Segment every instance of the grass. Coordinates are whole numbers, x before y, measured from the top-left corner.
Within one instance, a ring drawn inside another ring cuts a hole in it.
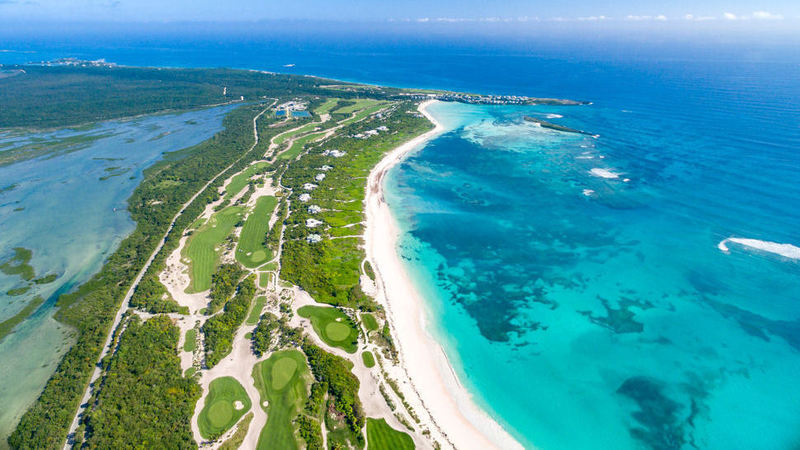
[[[261,313],[266,303],[266,296],[258,296],[255,301],[248,317],[246,320],[246,325],[256,325],[261,315]]]
[[[384,102],[372,99],[357,99],[355,100],[351,100],[355,102],[355,104],[336,109],[333,113],[336,114],[352,114],[352,113],[375,105],[379,103],[386,103]]]
[[[243,211],[242,207],[228,207],[214,214],[209,221],[192,234],[183,251],[183,256],[189,259],[191,283],[187,291],[191,293],[200,292],[210,289],[211,283],[211,276],[218,264],[219,260],[217,249],[231,233],[235,224],[240,220]]]
[[[274,353],[270,358],[256,365],[253,370],[254,383],[260,394],[262,403],[267,400],[268,405],[265,409],[268,416],[267,423],[261,431],[257,445],[258,449],[284,449],[289,450],[298,448],[298,440],[295,435],[294,426],[292,422],[302,407],[307,397],[307,386],[311,377],[304,355],[296,350],[288,350]]]
[[[249,182],[250,178],[270,165],[267,161],[262,161],[250,165],[238,174],[233,177],[225,189],[225,198],[226,200],[234,196],[242,190]]]
[[[269,286],[269,282],[271,277],[271,274],[267,272],[263,272],[259,273],[259,286],[263,288],[265,288]]]
[[[412,439],[407,433],[393,429],[386,423],[385,419],[381,419],[367,418],[367,432],[368,450],[413,450],[415,447]]]
[[[213,439],[228,431],[242,416],[250,410],[252,404],[244,389],[238,381],[232,377],[222,377],[213,380],[210,384],[203,409],[198,416],[198,425],[201,435],[207,439]],[[242,408],[236,409],[235,404],[238,400],[243,404]]]
[[[278,159],[293,159],[299,155],[302,151],[305,144],[323,136],[325,133],[325,131],[315,133],[311,133],[297,139],[293,142],[291,147],[287,150],[279,155]]]
[[[254,416],[253,412],[249,412],[240,422],[234,434],[219,447],[219,450],[236,450],[241,446],[247,434],[251,422]]]
[[[246,267],[250,268],[254,268],[270,260],[273,256],[271,250],[265,246],[265,238],[269,228],[269,221],[273,211],[277,204],[277,198],[269,196],[262,196],[257,199],[255,207],[251,214],[247,218],[243,226],[236,251],[236,259]]]
[[[379,329],[379,325],[376,319],[372,314],[368,313],[361,313],[361,319],[367,331],[375,331]]]
[[[196,348],[196,344],[197,330],[193,328],[186,331],[185,340],[183,348],[185,352],[193,352]]]
[[[362,359],[364,363],[367,368],[371,368],[375,366],[375,361],[374,357],[372,353],[368,351],[364,351],[363,353],[362,351]]]
[[[338,98],[328,98],[325,102],[314,110],[317,115],[321,115],[329,112],[336,106],[339,100]]]
[[[301,317],[310,318],[313,329],[317,334],[326,344],[343,349],[349,353],[355,353],[357,349],[357,345],[358,331],[351,319],[341,311],[332,307],[310,306],[305,306],[297,310]]]

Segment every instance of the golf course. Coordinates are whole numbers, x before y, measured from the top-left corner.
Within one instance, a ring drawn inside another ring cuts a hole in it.
[[[313,329],[322,340],[327,344],[331,346],[340,348],[350,353],[354,353],[357,349],[357,344],[358,332],[352,320],[345,314],[339,310],[333,307],[315,306],[305,306],[297,310],[299,316],[310,319]]]
[[[210,384],[203,408],[198,418],[198,425],[202,436],[207,439],[216,438],[231,428],[251,407],[251,401],[240,383],[232,377],[222,377],[213,380]]]

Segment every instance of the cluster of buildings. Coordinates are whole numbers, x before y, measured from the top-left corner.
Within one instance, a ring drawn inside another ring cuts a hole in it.
[[[307,103],[300,101],[296,101],[292,100],[279,105],[276,108],[276,117],[310,117],[310,114],[307,110]]]
[[[48,66],[48,67],[55,66],[64,66],[87,67],[116,67],[118,64],[108,62],[104,59],[90,60],[84,60],[72,57],[65,58],[60,58],[49,61],[43,61],[35,65]]]
[[[456,102],[474,104],[517,105],[547,104],[570,105],[582,104],[576,101],[568,100],[541,98],[513,95],[485,95],[458,93],[402,93],[398,95],[402,98],[417,100],[435,100]]]
[[[369,137],[377,135],[381,132],[385,132],[389,130],[388,127],[384,126],[380,126],[375,129],[369,130],[362,133],[360,133],[353,135],[354,138],[363,139],[369,138]]]

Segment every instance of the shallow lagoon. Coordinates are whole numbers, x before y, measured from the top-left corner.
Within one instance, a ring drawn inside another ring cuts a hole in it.
[[[70,345],[70,332],[52,318],[55,300],[59,294],[85,281],[101,267],[104,260],[133,229],[134,225],[126,209],[126,201],[142,178],[142,171],[160,158],[164,152],[180,150],[205,140],[221,129],[223,116],[232,108],[226,106],[177,114],[146,116],[127,120],[104,122],[89,129],[48,131],[35,133],[9,132],[0,135],[0,150],[11,150],[25,144],[55,144],[59,151],[47,152],[40,157],[0,167],[0,188],[6,188],[0,195],[0,256],[3,260],[12,255],[14,247],[25,247],[33,251],[31,263],[37,276],[54,273],[59,275],[54,283],[35,285],[24,295],[12,297],[6,294],[9,289],[26,285],[19,277],[0,273],[0,320],[5,320],[18,312],[37,295],[46,299],[44,304],[0,342],[0,379],[16,381],[0,384],[0,404],[5,405],[0,412],[0,446],[5,446],[5,439],[27,406],[35,399],[63,353]],[[81,143],[71,146],[56,145],[71,137]]]
[[[398,246],[411,272],[427,299],[441,338],[463,381],[483,404],[525,444],[542,448],[789,448],[798,442],[800,347],[800,261],[739,246],[723,253],[717,245],[727,237],[738,236],[796,244],[798,187],[788,168],[798,162],[790,150],[781,159],[737,145],[721,148],[727,137],[695,135],[688,129],[678,136],[645,132],[650,123],[624,117],[626,113],[601,106],[570,108],[540,107],[488,107],[438,103],[430,111],[451,130],[389,172],[387,197],[404,233]],[[602,134],[597,138],[548,130],[520,120],[526,114]],[[759,176],[745,169],[758,162],[771,168]],[[718,163],[735,153],[737,159]],[[692,151],[698,147],[721,150]]]

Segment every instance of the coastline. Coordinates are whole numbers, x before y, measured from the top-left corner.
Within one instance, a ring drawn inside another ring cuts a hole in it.
[[[388,319],[394,329],[403,372],[419,396],[425,408],[451,444],[458,448],[500,448],[507,449],[524,447],[476,404],[471,395],[460,382],[439,342],[431,335],[426,326],[427,314],[425,300],[414,285],[397,252],[396,246],[400,231],[383,195],[383,181],[386,173],[412,151],[444,132],[444,127],[426,110],[434,101],[421,102],[418,110],[434,124],[435,128],[395,148],[374,167],[368,178],[365,213],[366,217],[365,242],[367,257],[375,270],[378,292],[377,301],[386,307]]]

